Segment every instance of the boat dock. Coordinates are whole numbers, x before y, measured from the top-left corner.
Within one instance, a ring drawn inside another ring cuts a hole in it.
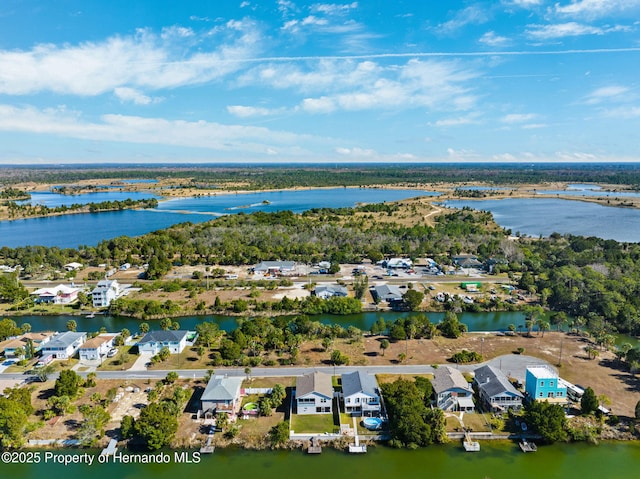
[[[349,453],[367,453],[367,448],[366,444],[360,444],[357,429],[357,418],[353,416],[353,425],[355,444],[349,444],[348,449]]]
[[[537,447],[535,443],[529,442],[525,439],[523,439],[519,444],[520,447],[523,452],[535,452],[537,451]]]
[[[465,435],[463,439],[463,446],[466,452],[476,452],[480,451],[480,443],[476,441],[472,441],[470,436],[468,432],[465,432]]]
[[[108,456],[113,455],[116,453],[117,449],[117,440],[115,439],[111,439],[107,447],[102,450],[100,454],[100,455],[104,456]]]
[[[315,436],[311,438],[311,443],[307,450],[308,454],[319,454],[322,452],[322,448],[318,437]]]
[[[214,453],[216,447],[212,445],[213,435],[214,434],[209,434],[205,443],[199,450],[201,454],[210,454]]]

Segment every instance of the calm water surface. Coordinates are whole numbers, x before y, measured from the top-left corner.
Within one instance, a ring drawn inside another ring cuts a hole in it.
[[[632,443],[609,443],[598,446],[576,445],[557,445],[539,448],[536,454],[522,454],[516,444],[491,444],[483,441],[481,452],[466,454],[459,445],[435,446],[416,451],[396,450],[384,447],[371,448],[366,455],[352,455],[325,449],[321,455],[309,456],[299,451],[277,452],[270,451],[258,452],[217,449],[213,455],[202,457],[200,464],[178,464],[174,462],[158,465],[115,464],[69,465],[41,464],[0,466],[3,476],[15,479],[40,479],[44,477],[54,479],[90,477],[94,479],[130,478],[145,479],[170,479],[237,478],[282,479],[294,477],[309,479],[366,479],[462,478],[475,479],[538,479],[542,477],[556,479],[596,478],[609,479],[629,479],[635,477],[640,463],[640,447],[637,441]]]
[[[359,203],[379,203],[421,196],[433,196],[437,193],[412,190],[340,188],[330,189],[253,193],[240,195],[223,195],[162,201],[156,210],[129,210],[88,214],[78,214],[0,222],[0,246],[16,247],[30,245],[73,247],[81,245],[94,245],[103,240],[121,236],[138,236],[176,224],[187,222],[197,223],[204,222],[221,215],[260,211],[271,212],[289,210],[299,213],[313,208],[332,207],[352,207]],[[108,199],[115,199],[121,194],[131,198],[131,193],[105,192],[67,197],[59,194],[55,201],[71,200],[88,195],[107,195]]]
[[[513,198],[494,200],[454,200],[445,202],[446,206],[458,208],[467,207],[491,212],[499,225],[512,231],[532,236],[548,236],[555,232],[563,234],[568,233],[576,235],[592,236],[624,242],[640,242],[640,209],[610,207],[586,202],[545,198],[523,199]]]

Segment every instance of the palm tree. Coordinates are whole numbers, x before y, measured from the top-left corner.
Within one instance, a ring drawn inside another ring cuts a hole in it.
[[[382,339],[380,343],[380,348],[382,351],[382,356],[384,356],[385,352],[385,351],[390,345],[389,340],[387,339]]]
[[[541,320],[538,325],[539,331],[542,331],[542,337],[544,337],[544,332],[550,330],[550,325],[549,321],[545,320]]]

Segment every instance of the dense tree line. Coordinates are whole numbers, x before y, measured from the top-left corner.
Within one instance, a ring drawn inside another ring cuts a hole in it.
[[[6,204],[9,217],[13,218],[37,216],[45,216],[55,214],[61,214],[85,211],[93,213],[104,211],[115,211],[134,208],[143,208],[145,209],[157,207],[158,201],[154,198],[135,200],[131,199],[104,201],[105,202],[83,204],[79,203],[74,203],[70,205],[61,205],[53,207],[38,204],[34,205],[26,204],[19,204],[12,200]]]
[[[59,184],[92,179],[110,179],[135,178],[144,179],[181,178],[192,182],[193,186],[207,188],[228,184],[230,188],[255,189],[285,188],[299,186],[336,186],[393,185],[426,183],[459,182],[462,177],[496,185],[551,182],[595,182],[625,185],[640,185],[640,168],[634,164],[560,164],[539,164],[534,166],[521,164],[465,164],[371,165],[354,164],[333,168],[314,166],[253,165],[252,168],[232,166],[201,167],[168,165],[150,165],[146,168],[113,167],[80,165],[72,169],[56,167],[6,167],[2,169],[1,182],[8,185],[28,181]]]

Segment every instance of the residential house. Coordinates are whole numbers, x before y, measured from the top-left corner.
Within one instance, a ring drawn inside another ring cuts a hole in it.
[[[17,337],[9,339],[0,343],[0,350],[3,351],[6,358],[12,357],[16,357],[15,352],[18,348],[22,348],[26,352],[30,341],[33,348],[33,352],[34,354],[41,350],[42,346],[48,342],[55,333],[49,332],[29,332]]]
[[[545,365],[538,365],[534,366],[530,366],[526,368],[525,389],[527,396],[530,400],[543,401],[564,405],[568,403],[566,382],[560,379],[558,373],[549,366]]]
[[[81,269],[83,266],[83,264],[76,262],[72,262],[67,264],[66,264],[63,266],[66,271],[73,271]]]
[[[216,414],[219,412],[225,412],[234,417],[239,410],[241,401],[241,386],[244,378],[239,377],[231,377],[215,376],[210,379],[201,397],[201,411],[205,414]]]
[[[335,296],[338,297],[344,297],[348,296],[348,289],[344,286],[331,284],[329,285],[319,285],[313,290],[314,295],[323,299],[328,299]]]
[[[295,262],[291,261],[264,261],[252,267],[252,272],[255,274],[271,275],[275,276],[291,274],[295,268]]]
[[[77,288],[60,284],[54,287],[40,288],[30,294],[36,296],[35,301],[37,303],[64,304],[71,304],[77,300],[78,294],[81,290]]]
[[[80,347],[86,340],[86,332],[76,332],[68,331],[61,333],[57,333],[45,344],[41,347],[41,354],[43,358],[45,358],[50,355],[55,359],[67,359],[71,358],[76,354]]]
[[[524,395],[517,390],[502,371],[490,365],[486,365],[475,370],[475,377],[474,382],[484,409],[489,412],[503,412],[510,409],[516,410],[520,410],[522,406]]]
[[[403,301],[403,294],[399,287],[394,285],[389,285],[385,284],[383,285],[377,285],[371,290],[372,294],[377,301],[396,302]]]
[[[446,411],[458,411],[473,412],[475,408],[473,400],[473,392],[472,388],[459,370],[446,366],[436,368],[434,376],[433,385],[436,402],[437,407]]]
[[[344,399],[345,412],[354,416],[379,416],[381,409],[381,402],[379,386],[375,377],[362,371],[357,371],[350,373],[342,374],[341,378],[342,386],[342,395]]]
[[[186,330],[162,330],[158,331],[149,331],[137,344],[140,353],[150,353],[154,355],[159,353],[165,346],[173,354],[178,354],[182,352],[187,345],[190,332]]]
[[[93,307],[97,308],[102,307],[108,307],[112,301],[118,298],[122,293],[121,285],[115,280],[100,280],[92,292],[92,297]]]
[[[79,349],[79,356],[80,360],[92,361],[93,360],[99,360],[113,348],[114,340],[117,335],[113,334],[103,334],[88,340],[81,345]]]
[[[479,261],[477,256],[472,254],[461,254],[459,255],[452,256],[452,262],[456,265],[462,268],[477,268],[482,266],[482,263]]]
[[[297,414],[332,414],[333,389],[331,377],[330,375],[318,372],[314,372],[297,378],[295,394],[297,409]]]

